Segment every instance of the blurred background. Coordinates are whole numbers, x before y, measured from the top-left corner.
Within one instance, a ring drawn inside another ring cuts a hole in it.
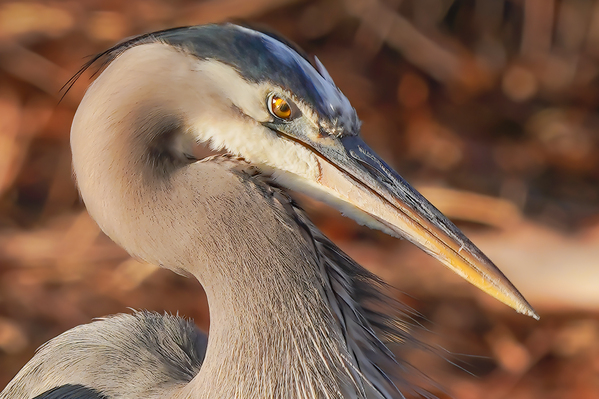
[[[538,322],[518,314],[480,293],[409,244],[356,225],[325,206],[304,199],[302,203],[323,231],[350,255],[398,289],[397,296],[422,315],[421,322],[428,331],[416,331],[441,354],[404,354],[438,384],[428,388],[441,398],[599,398],[599,105],[599,0],[214,0],[210,1],[106,0],[32,1],[0,1],[0,387],[4,386],[33,354],[39,345],[69,328],[101,316],[141,308],[185,314],[206,330],[209,325],[207,305],[199,283],[133,260],[106,238],[85,212],[70,174],[69,125],[91,76],[86,73],[59,103],[61,88],[88,58],[128,36],[169,27],[237,20],[278,31],[321,60],[363,120],[363,137],[374,149],[455,222],[503,270],[542,316]]]

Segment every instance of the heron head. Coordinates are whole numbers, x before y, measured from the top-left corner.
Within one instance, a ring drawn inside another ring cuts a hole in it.
[[[312,63],[296,49],[276,37],[230,24],[172,29],[138,37],[115,47],[104,54],[116,58],[103,74],[118,76],[136,101],[142,100],[147,103],[141,110],[143,124],[154,117],[163,121],[167,115],[173,118],[169,128],[160,128],[152,132],[177,131],[176,140],[169,141],[167,150],[183,163],[194,161],[193,143],[204,143],[216,150],[223,150],[241,156],[267,173],[280,185],[308,194],[337,208],[360,223],[409,240],[479,288],[522,313],[537,317],[531,307],[498,268],[452,223],[369,148],[360,137],[360,123],[355,111],[317,59]],[[113,80],[114,95],[119,95],[118,81]],[[152,85],[147,84],[148,78],[156,82]]]

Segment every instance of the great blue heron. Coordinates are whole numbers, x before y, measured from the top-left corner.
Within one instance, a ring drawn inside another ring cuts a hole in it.
[[[75,176],[87,209],[105,233],[135,257],[197,278],[205,289],[210,307],[210,336],[208,340],[190,322],[178,317],[142,312],[112,317],[74,328],[47,343],[5,388],[0,398],[316,398],[400,398],[402,385],[384,372],[398,362],[379,337],[401,340],[409,339],[399,320],[378,310],[388,301],[375,277],[355,263],[322,234],[288,196],[285,189],[293,189],[329,203],[358,222],[396,236],[405,237],[481,289],[520,312],[536,317],[534,311],[501,272],[445,217],[386,164],[359,138],[360,124],[356,113],[318,60],[313,63],[280,38],[234,25],[226,24],[171,29],[133,38],[97,56],[106,68],[88,90],[73,120],[71,139]],[[228,153],[201,159],[194,157],[194,146],[199,143]]]

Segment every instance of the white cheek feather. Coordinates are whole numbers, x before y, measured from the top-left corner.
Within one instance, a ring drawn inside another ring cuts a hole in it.
[[[318,163],[314,154],[302,146],[281,138],[260,124],[250,125],[245,121],[231,119],[226,121],[220,120],[216,126],[215,121],[210,121],[200,124],[193,125],[199,141],[207,142],[215,150],[225,149],[234,154],[242,156],[247,160],[261,167],[280,171],[284,171],[310,181],[315,181],[319,175]]]
[[[247,160],[259,166],[266,166],[279,170],[283,170],[310,180],[318,179],[318,164],[314,155],[307,149],[290,141],[282,139],[260,123],[268,121],[272,118],[266,108],[266,100],[271,89],[269,85],[251,83],[244,79],[234,68],[216,61],[208,60],[199,62],[195,69],[197,76],[210,76],[211,85],[203,85],[197,87],[213,87],[212,93],[202,93],[202,98],[195,99],[203,102],[202,107],[210,109],[199,119],[193,119],[197,111],[192,108],[186,110],[191,122],[191,129],[197,141],[209,143],[213,150],[227,149],[231,153],[242,156]],[[226,101],[214,101],[215,98],[226,99]],[[222,104],[232,104],[227,106]]]

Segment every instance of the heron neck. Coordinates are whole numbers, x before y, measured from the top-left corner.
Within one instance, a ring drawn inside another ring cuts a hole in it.
[[[348,362],[349,356],[339,324],[332,314],[325,292],[327,277],[322,271],[314,245],[306,231],[298,224],[284,199],[278,198],[269,187],[233,170],[213,165],[202,165],[211,170],[210,175],[220,177],[213,183],[205,181],[201,212],[192,215],[203,229],[192,230],[196,242],[185,245],[193,249],[189,257],[194,263],[184,267],[198,279],[205,289],[209,302],[211,322],[206,358],[200,372],[182,392],[181,397],[195,398],[298,397],[326,397],[335,398],[350,397],[348,387],[353,386]],[[194,171],[187,176],[193,180],[206,175],[205,169],[201,173]],[[184,193],[179,193],[172,198],[180,198]]]
[[[339,329],[322,297],[320,283],[315,277],[303,281],[288,279],[278,273],[254,271],[257,277],[240,284],[240,279],[225,286],[217,284],[209,288],[206,284],[210,308],[211,324],[206,359],[200,372],[188,386],[186,390],[190,398],[238,398],[255,397],[294,398],[347,397],[340,394],[344,389],[343,385],[350,385],[349,376],[344,377],[341,371],[345,369],[348,355],[341,338]],[[267,266],[271,271],[278,266],[271,263]],[[299,263],[298,267],[312,266]]]

